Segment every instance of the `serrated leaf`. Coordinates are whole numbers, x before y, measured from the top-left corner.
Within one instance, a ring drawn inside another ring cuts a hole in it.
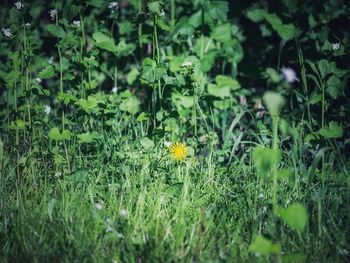
[[[340,79],[334,75],[333,75],[327,80],[326,85],[326,91],[332,98],[336,99],[341,93],[341,85],[342,83]]]
[[[96,47],[97,46],[102,49],[104,49],[111,52],[116,53],[118,50],[117,46],[116,46],[114,41],[112,38],[101,32],[97,32],[93,33],[93,38],[96,43]]]
[[[130,95],[130,96],[123,99],[119,107],[120,109],[120,110],[128,112],[132,114],[135,114],[140,111],[140,102],[139,98],[134,95]]]
[[[215,78],[215,80],[218,86],[223,87],[227,87],[231,89],[232,90],[236,90],[240,89],[240,85],[237,80],[227,76],[221,75],[217,75]]]
[[[46,26],[46,28],[50,33],[58,38],[63,38],[67,35],[66,34],[63,28],[54,24],[50,24]]]
[[[343,136],[343,128],[337,123],[333,121],[332,121],[328,124],[330,125],[326,128],[320,129],[319,134],[325,138],[328,139],[339,138]]]
[[[281,158],[281,154],[280,150],[276,149],[272,149],[264,148],[260,146],[259,146],[254,149],[253,154],[253,161],[256,167],[260,174],[265,175],[263,176],[267,175],[270,170],[278,164]]]
[[[42,79],[49,79],[55,76],[56,75],[53,66],[49,65],[47,66],[43,69],[43,70],[39,72],[38,77]]]
[[[256,22],[261,22],[265,17],[266,11],[263,9],[251,9],[253,10],[249,10],[246,15],[251,21]]]
[[[210,16],[213,19],[218,20],[225,21],[227,20],[228,6],[228,2],[226,1],[211,1],[207,8]]]

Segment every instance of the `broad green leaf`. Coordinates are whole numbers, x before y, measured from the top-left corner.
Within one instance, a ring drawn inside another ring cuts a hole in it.
[[[291,204],[287,209],[281,208],[277,208],[277,215],[290,227],[300,233],[303,231],[306,225],[308,217],[307,212],[304,206],[298,203],[293,203],[295,204]]]
[[[96,132],[85,132],[87,133],[77,134],[77,136],[79,140],[78,142],[81,143],[89,143],[93,141],[102,137],[102,135],[100,133]]]
[[[248,18],[254,22],[260,22],[265,19],[266,11],[263,9],[251,9],[253,10],[249,10],[246,15]]]
[[[139,98],[134,95],[130,95],[129,97],[124,98],[119,106],[120,110],[128,112],[132,114],[135,114],[140,111],[140,102]]]
[[[266,256],[272,254],[279,254],[281,251],[281,247],[279,243],[274,243],[268,239],[260,235],[255,237],[249,248],[256,256]]]
[[[230,88],[226,86],[223,86],[223,87],[213,84],[208,84],[207,89],[208,89],[208,93],[213,96],[218,97],[222,99],[226,97],[230,97],[231,96],[230,92]]]
[[[281,158],[281,154],[280,150],[276,149],[272,149],[264,148],[260,146],[259,146],[254,149],[253,154],[253,161],[256,167],[260,174],[265,175],[267,175],[270,170],[278,164]]]
[[[228,2],[226,1],[211,1],[209,5],[206,7],[209,9],[208,11],[211,18],[217,20],[225,21],[227,20],[228,6]]]
[[[264,93],[263,100],[271,116],[279,116],[282,109],[285,104],[285,100],[281,94],[271,91],[268,91]]]
[[[154,1],[147,4],[147,5],[150,12],[155,14],[159,16],[160,16],[162,11],[161,10],[161,6],[159,2],[160,1]]]
[[[38,77],[42,79],[49,79],[55,76],[56,74],[53,66],[49,65],[47,66],[43,69],[43,70],[39,72]]]
[[[70,102],[74,102],[78,100],[76,97],[70,94],[66,93],[59,92],[57,98],[57,100],[62,102],[66,105],[68,105]]]
[[[127,75],[127,83],[130,85],[134,83],[137,78],[139,74],[139,72],[137,68],[135,67],[133,67],[129,72]]]
[[[143,69],[141,77],[150,84],[152,84],[161,79],[166,73],[166,68],[161,67],[157,67],[157,62],[150,58],[145,58],[143,62]]]
[[[282,262],[285,263],[302,263],[307,262],[306,259],[307,258],[304,254],[298,253],[289,253],[282,255]]]
[[[280,17],[273,13],[272,14],[266,13],[265,15],[265,19],[269,22],[273,29],[278,33],[281,38],[286,39],[290,39],[294,38],[298,35],[299,31],[293,24],[283,24],[282,19],[281,21]]]
[[[193,96],[189,96],[183,95],[179,93],[173,92],[172,95],[172,100],[175,105],[179,107],[187,108],[191,108],[192,107],[194,102],[193,100]]]
[[[227,23],[215,27],[212,31],[211,36],[212,39],[219,41],[223,43],[229,42],[232,38],[231,33],[231,24]]]
[[[49,138],[52,140],[60,141],[64,140],[68,140],[72,138],[70,137],[73,135],[70,130],[64,130],[63,129],[62,134],[57,127],[53,128],[52,128],[49,133]]]
[[[339,138],[343,136],[343,128],[336,122],[332,121],[328,124],[330,125],[326,128],[320,129],[319,134],[325,138],[328,139]]]
[[[154,142],[147,137],[144,137],[140,139],[140,142],[143,147],[147,150],[149,150],[155,146]]]
[[[332,98],[336,99],[341,93],[342,83],[340,79],[337,76],[333,75],[327,80],[326,85],[326,91]]]
[[[47,29],[50,33],[58,38],[63,38],[67,35],[66,34],[62,27],[58,26],[54,24],[50,24],[46,26],[46,31]]]
[[[116,53],[118,50],[117,46],[116,46],[114,41],[112,38],[101,32],[97,32],[93,33],[93,38],[96,43],[96,47],[97,46],[102,49],[104,49],[111,52]]]
[[[237,80],[227,76],[221,75],[217,75],[215,78],[215,80],[218,86],[223,87],[227,87],[231,89],[232,90],[237,90],[241,87]]]

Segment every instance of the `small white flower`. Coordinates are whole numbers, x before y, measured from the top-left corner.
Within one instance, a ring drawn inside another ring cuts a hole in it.
[[[262,193],[260,193],[258,197],[261,199],[263,199],[264,198],[264,194]]]
[[[110,2],[108,6],[108,8],[112,10],[113,13],[115,11],[118,10],[119,6],[117,2]]]
[[[2,32],[5,37],[11,37],[12,35],[12,33],[11,33],[9,28],[2,28]]]
[[[169,148],[172,144],[171,142],[167,141],[165,141],[164,144],[165,147]]]
[[[22,4],[19,0],[18,2],[15,2],[14,4],[17,10],[19,10],[24,7],[23,2]]]
[[[121,209],[119,213],[120,216],[127,219],[128,217],[128,211],[124,209]]]
[[[49,13],[51,20],[54,20],[55,19],[57,14],[57,10],[55,9],[53,9],[49,11]]]
[[[339,50],[340,48],[340,43],[332,43],[332,50]]]
[[[41,83],[42,79],[41,81],[41,78],[38,77],[34,80],[36,80],[36,82]]]
[[[118,89],[115,85],[112,89],[112,93],[115,93],[113,94],[117,93]]]
[[[95,203],[95,208],[98,210],[100,210],[104,207],[99,203]]]
[[[44,111],[47,115],[50,114],[51,108],[49,105],[44,105]]]
[[[80,20],[74,20],[73,23],[73,25],[79,28],[80,26]]]
[[[294,81],[298,81],[298,77],[297,79],[295,71],[291,68],[287,67],[283,67],[282,69],[282,73],[286,81],[286,82],[291,83],[296,82]]]
[[[165,12],[163,8],[160,15],[162,16],[165,16]]]
[[[59,177],[63,174],[60,172],[55,172],[54,176],[57,177]]]
[[[30,27],[32,25],[30,23],[26,23],[25,25],[26,27]]]
[[[188,61],[186,61],[182,63],[181,67],[191,67],[192,66],[192,62]]]
[[[50,64],[53,64],[53,57],[51,56],[48,60],[49,65]]]

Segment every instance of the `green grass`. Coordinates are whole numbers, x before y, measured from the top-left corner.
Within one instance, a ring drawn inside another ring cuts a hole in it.
[[[296,156],[285,154],[281,166],[294,166],[295,172],[291,177],[279,180],[277,190],[278,202],[283,206],[296,201],[304,203],[309,215],[306,229],[300,236],[272,214],[272,181],[257,174],[248,155],[228,166],[217,164],[215,160],[209,165],[207,156],[193,155],[180,164],[171,160],[167,148],[161,145],[153,149],[146,150],[131,138],[115,143],[112,134],[105,135],[95,150],[88,150],[73,143],[68,145],[73,173],[53,171],[49,156],[35,150],[27,158],[25,168],[18,179],[11,163],[5,165],[1,175],[1,253],[4,261],[63,262],[144,262],[208,262],[219,261],[252,262],[257,258],[248,250],[254,236],[261,234],[275,242],[280,242],[283,253],[300,253],[306,256],[308,262],[346,261],[339,251],[349,250],[349,188],[339,183],[335,174],[330,174],[324,187],[319,179],[309,187],[305,165]],[[6,154],[2,157],[5,164],[10,160]],[[322,220],[319,226],[319,216]]]

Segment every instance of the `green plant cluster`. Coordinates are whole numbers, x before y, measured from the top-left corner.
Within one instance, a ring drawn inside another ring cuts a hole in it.
[[[350,261],[350,140],[349,41],[350,7],[345,0],[315,1],[283,0],[279,1],[169,0],[75,0],[61,1],[3,1],[0,6],[0,261],[7,262],[345,262]],[[175,159],[173,150],[182,147]]]

